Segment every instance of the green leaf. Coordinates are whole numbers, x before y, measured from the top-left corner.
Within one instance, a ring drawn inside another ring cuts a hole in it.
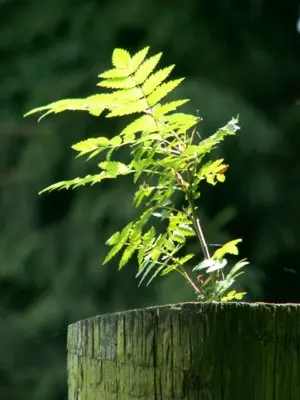
[[[133,78],[129,76],[130,77],[121,77],[113,78],[101,81],[98,84],[98,86],[103,87],[114,89],[118,89],[134,88],[136,85],[135,79],[134,81]]]
[[[89,114],[90,114],[97,117],[105,110],[102,108],[89,108],[88,110]]]
[[[138,255],[137,255],[139,267],[141,267],[143,263],[146,249],[144,248],[146,247],[141,247],[138,251]]]
[[[145,263],[143,268],[139,270],[139,271],[136,275],[136,277],[140,276],[142,273],[142,277],[139,282],[139,286],[141,286],[142,283],[150,272],[156,265],[156,263],[154,262],[148,263],[150,262],[146,263]]]
[[[227,131],[232,132],[234,134],[241,128],[237,125],[238,123],[238,118],[233,118],[227,123],[228,124],[221,129],[223,129]]]
[[[232,301],[230,300],[234,299],[236,292],[237,294],[236,290],[232,290],[226,294],[227,295],[223,297],[222,296],[221,301],[225,302]]]
[[[199,179],[204,179],[209,183],[213,185],[214,185],[218,182],[216,181],[222,182],[226,181],[225,180],[224,172],[228,169],[228,165],[223,163],[224,159],[218,159],[214,161],[210,161],[203,165],[197,175]]]
[[[130,223],[126,225],[120,233],[120,234],[118,238],[118,243],[115,244],[104,259],[103,264],[105,264],[109,261],[122,249],[126,242],[130,234],[131,229],[133,224],[131,221]]]
[[[206,273],[210,273],[216,271],[225,267],[227,263],[227,260],[225,259],[221,260],[205,259],[193,268],[193,271],[202,270],[202,269],[206,269]]]
[[[238,300],[242,300],[242,298],[248,293],[244,292],[237,292],[236,290],[232,290],[223,297],[221,299],[222,302],[226,302],[231,301],[235,299]]]
[[[167,263],[167,260],[166,262],[159,266],[148,281],[146,285],[147,287],[157,276],[165,267]]]
[[[175,231],[175,234],[179,234],[179,236],[183,239],[185,239],[185,236],[190,236],[194,235],[194,232],[190,225],[193,223],[191,222],[183,212],[178,212],[175,214],[176,213],[171,213],[169,217],[169,224],[168,231],[171,238]]]
[[[82,110],[86,111],[87,109],[86,102],[85,104],[85,99],[63,99],[65,100],[60,100],[56,102],[51,103],[45,106],[35,108],[25,114],[24,117],[26,117],[35,113],[46,111],[39,119],[39,121],[46,116],[52,113],[56,114],[67,110],[71,110],[73,111],[78,110]]]
[[[56,114],[67,110],[76,111],[87,111],[93,115],[99,116],[105,109],[109,108],[116,106],[116,97],[112,94],[97,94],[88,97],[84,99],[66,99],[51,103],[45,106],[39,107],[32,110],[25,114],[25,117],[34,113],[46,111],[39,119],[39,121],[46,116],[52,113]]]
[[[114,178],[119,175],[125,175],[132,172],[130,168],[126,165],[120,162],[110,161],[105,161],[100,163],[99,162],[99,167],[106,171],[107,172],[106,177],[109,177]]]
[[[145,99],[141,99],[141,100],[131,102],[121,106],[115,107],[112,110],[108,115],[107,113],[107,117],[112,117],[119,116],[128,115],[145,111],[148,107],[147,101]]]
[[[168,219],[169,217],[170,211],[168,210],[164,210],[166,209],[162,210],[161,212],[157,212],[153,213],[153,216],[156,217],[160,218],[162,220]]]
[[[125,266],[136,251],[137,250],[139,245],[139,241],[137,241],[131,244],[125,249],[120,261],[119,265],[119,269],[123,268]]]
[[[181,243],[181,244],[185,243],[185,235],[180,232],[181,231],[175,230],[170,234],[170,238],[175,242]]]
[[[116,146],[116,147],[122,144],[122,138],[118,135],[116,136],[111,139],[110,140],[110,145],[112,146]]]
[[[174,90],[184,79],[185,78],[179,78],[181,79],[172,80],[166,83],[164,83],[157,88],[147,97],[147,100],[150,106],[152,107],[168,94],[170,92]]]
[[[234,280],[230,280],[226,279],[224,280],[220,280],[216,282],[214,287],[213,289],[214,297],[217,299],[219,299],[228,289],[234,282]]]
[[[191,145],[186,148],[182,154],[183,157],[190,156],[194,156],[192,157],[196,158],[200,155],[204,154],[205,152],[205,150],[201,143],[200,145]]]
[[[225,137],[229,135],[235,135],[238,129],[239,130],[240,129],[238,125],[237,126],[238,120],[235,118],[233,118],[224,126],[217,131],[214,135],[210,136],[211,139],[215,139],[218,142],[222,141],[224,138]]]
[[[130,72],[133,73],[137,70],[140,65],[144,60],[149,50],[149,47],[146,47],[138,52],[134,55],[132,56],[130,64]]]
[[[135,140],[135,145],[137,145],[141,143],[149,142],[149,146],[151,142],[157,140],[161,142],[162,140],[161,134],[157,133],[152,133],[145,136],[144,136],[139,139]]]
[[[153,261],[157,261],[160,256],[161,256],[162,252],[160,248],[156,247],[154,247],[154,249],[150,252],[151,260]]]
[[[134,205],[138,206],[145,200],[145,211],[138,217],[108,239],[106,243],[111,247],[103,262],[106,263],[122,250],[119,265],[120,270],[136,252],[139,269],[137,276],[141,277],[140,285],[146,278],[148,284],[159,275],[164,275],[174,270],[181,272],[183,266],[195,255],[181,252],[188,238],[195,235],[191,215],[191,204],[180,210],[174,209],[181,206],[174,195],[178,193],[184,196],[183,202],[191,203],[186,194],[187,189],[194,200],[199,196],[198,184],[203,180],[214,185],[225,180],[226,166],[222,160],[211,161],[202,166],[202,161],[226,136],[235,134],[239,128],[237,119],[233,119],[212,135],[202,140],[195,128],[201,119],[197,116],[177,111],[179,107],[186,103],[187,99],[165,102],[165,97],[181,83],[183,79],[167,80],[174,66],[156,69],[162,53],[147,58],[149,48],[146,47],[132,56],[125,49],[115,49],[112,56],[113,68],[100,74],[100,82],[96,85],[108,89],[105,93],[95,94],[86,98],[60,100],[32,110],[26,115],[41,112],[43,117],[52,113],[56,114],[66,110],[80,110],[98,116],[105,111],[108,118],[136,114],[119,134],[110,139],[103,137],[90,138],[73,145],[73,149],[78,152],[77,156],[87,155],[87,160],[105,151],[99,165],[101,173],[56,183],[41,191],[47,191],[74,188],[88,184],[93,185],[105,179],[113,179],[118,176],[132,173],[134,183],[143,176],[148,180],[137,188],[134,198]],[[233,299],[239,299],[245,294],[232,291],[225,295],[247,262],[243,260],[234,265],[225,278],[223,272],[215,273],[226,266],[225,254],[238,254],[237,244],[239,239],[226,244],[215,252],[213,258],[200,263],[192,270],[203,270],[217,279],[208,276],[203,285],[203,299],[229,301]],[[112,160],[119,148],[127,144],[128,165]],[[161,234],[157,233],[150,220],[153,215],[159,217]],[[186,179],[187,172],[192,172],[192,180]]]
[[[112,63],[114,66],[115,67],[121,69],[128,69],[131,59],[129,52],[123,49],[120,49],[118,48],[113,51],[112,59]]]
[[[217,260],[213,261],[213,263],[206,271],[206,273],[210,273],[220,269],[223,269],[227,264],[227,260],[225,259],[221,259],[223,260]]]
[[[183,257],[178,260],[180,265],[184,265],[186,263],[196,255],[193,254],[189,254]]]
[[[146,247],[150,246],[154,242],[156,231],[153,225],[143,236],[143,245]]]
[[[121,135],[124,136],[122,135],[134,134],[140,132],[147,132],[149,133],[156,132],[158,128],[156,123],[152,116],[150,115],[144,115],[140,117],[139,117],[129,124],[122,130]]]
[[[182,235],[187,236],[195,236],[196,234],[193,228],[191,228],[191,226],[184,224],[180,223],[182,224],[178,224],[177,229],[177,231],[181,233]]]
[[[153,211],[153,209],[154,208],[150,207],[140,216],[137,224],[141,227],[147,223],[152,215]],[[154,235],[155,233],[155,228],[154,230]],[[150,230],[151,232],[151,229]]]
[[[155,241],[152,246],[152,250],[150,250],[149,255],[151,260],[156,262],[162,254],[162,250],[164,243],[166,240],[166,234],[162,235],[159,235]]]
[[[127,133],[129,134],[125,134],[123,137],[123,143],[126,144],[133,144],[135,140],[135,134],[133,133]]]
[[[225,254],[229,254],[238,255],[238,249],[236,245],[241,242],[242,242],[242,239],[235,239],[237,240],[233,240],[227,243],[223,246],[215,251],[212,257],[214,260],[218,260],[223,258]]]
[[[132,172],[130,168],[124,164],[117,162],[103,162],[98,165],[105,170],[100,173],[93,175],[88,175],[83,178],[76,178],[71,180],[58,182],[47,187],[38,193],[41,194],[46,192],[50,192],[54,190],[58,190],[76,188],[80,186],[84,186],[87,184],[93,185],[100,182],[105,179],[110,179],[115,177],[118,175],[123,175],[128,174]]]
[[[121,107],[121,105],[126,105],[130,103],[138,100],[144,97],[141,88],[137,87],[132,88],[124,89],[117,90],[113,92],[114,97]]]
[[[143,83],[142,88],[144,95],[148,95],[153,92],[153,90],[157,88],[169,75],[175,66],[173,65],[170,66],[162,69],[154,73]]]
[[[164,276],[173,271],[176,271],[178,267],[177,265],[173,264],[170,265],[162,271],[161,276]]]
[[[215,176],[213,175],[208,175],[206,180],[208,181],[206,182],[212,185],[214,185],[218,182],[215,181]]]
[[[185,99],[181,100],[173,101],[167,103],[163,105],[159,104],[157,104],[154,106],[154,110],[153,115],[158,119],[162,116],[172,111],[176,110],[176,109],[189,101],[189,99]]]
[[[107,152],[106,157],[106,161],[109,162],[111,158],[113,151],[114,153],[115,147],[111,147],[109,151]]]
[[[163,274],[163,272],[169,261],[170,261],[171,257],[166,257],[166,260],[160,265],[159,266],[148,281],[146,286],[147,286],[156,278],[159,273],[161,273],[162,276]]]
[[[113,234],[106,242],[107,245],[114,245],[118,243],[120,236],[120,232],[117,232]]]
[[[219,182],[223,183],[224,182],[226,178],[224,174],[217,174],[216,177]]]
[[[100,148],[104,148],[103,149],[108,147],[110,143],[109,139],[105,137],[98,137],[96,138],[90,138],[75,144],[72,147],[74,150],[81,153],[80,155],[84,155],[85,154],[93,151]]]
[[[141,203],[145,197],[149,197],[153,191],[154,189],[154,187],[149,187],[151,186],[143,184],[139,186],[139,190],[137,190],[134,196],[134,204],[135,204],[137,208]]]
[[[108,79],[119,79],[128,77],[130,75],[130,71],[125,69],[121,69],[115,68],[117,69],[112,69],[98,75],[98,77]]]
[[[175,244],[173,240],[169,237],[168,240],[165,241],[164,245],[167,250],[172,252],[176,249],[175,248],[177,249],[175,252],[180,248],[183,246],[179,246],[175,247]]]
[[[155,55],[147,59],[147,60],[142,63],[135,73],[134,78],[139,85],[143,83],[152,72],[155,68],[159,61],[163,53],[159,53]]]
[[[242,259],[232,267],[228,275],[228,278],[230,278],[234,279],[238,276],[244,273],[245,272],[241,271],[243,267],[249,264],[249,263],[246,259]]]
[[[170,115],[165,115],[162,119],[163,121],[169,125],[171,125],[172,129],[181,130],[184,132],[188,130],[199,122],[199,118],[191,114],[179,113],[174,113]]]
[[[90,184],[92,185],[100,181],[105,178],[104,174],[100,173],[101,174],[92,175],[88,175],[82,178],[76,178],[71,180],[58,182],[51,185],[39,192],[39,194],[42,194],[46,192],[50,192],[54,190],[71,189],[81,186],[85,186],[86,184]]]
[[[246,292],[237,292],[235,295],[235,299],[240,300],[244,299],[242,298],[248,293]]]

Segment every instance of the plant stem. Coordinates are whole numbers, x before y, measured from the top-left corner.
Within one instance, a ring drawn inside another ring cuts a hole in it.
[[[203,230],[202,230],[199,218],[198,219],[195,212],[195,215],[193,215],[193,218],[195,222],[197,234],[202,247],[203,252],[206,259],[210,259],[210,255],[208,249],[205,238],[204,237]],[[192,209],[193,211],[193,207],[192,205]]]
[[[187,273],[182,266],[182,272],[188,282],[198,294],[202,294],[202,292],[194,283]]]
[[[210,259],[210,256],[206,241],[201,226],[199,218],[197,216],[196,209],[193,197],[188,188],[187,197],[191,207],[192,215],[192,219],[194,227],[195,230],[202,249],[203,254],[205,259]],[[188,172],[189,178],[190,187],[192,187],[192,180],[190,172]]]

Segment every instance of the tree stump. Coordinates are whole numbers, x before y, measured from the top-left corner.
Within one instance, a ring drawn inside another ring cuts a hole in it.
[[[68,370],[69,400],[172,400],[300,400],[300,306],[292,304],[238,303],[208,302],[210,303],[186,303],[128,311],[112,314],[102,315],[75,323],[69,327],[68,338]]]

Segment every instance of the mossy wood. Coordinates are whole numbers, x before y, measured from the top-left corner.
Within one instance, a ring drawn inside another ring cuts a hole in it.
[[[281,305],[259,303],[255,304],[239,303],[213,303],[188,303],[142,309],[104,315],[77,322],[69,327],[68,338],[68,362],[69,400],[155,400],[183,399],[216,400],[300,400],[300,306],[291,304]]]

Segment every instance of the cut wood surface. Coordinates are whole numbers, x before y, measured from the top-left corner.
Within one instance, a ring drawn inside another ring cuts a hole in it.
[[[102,315],[75,323],[68,328],[68,370],[69,400],[173,400],[300,400],[300,305],[291,304],[241,303],[211,303],[186,303],[127,311],[118,313]]]

